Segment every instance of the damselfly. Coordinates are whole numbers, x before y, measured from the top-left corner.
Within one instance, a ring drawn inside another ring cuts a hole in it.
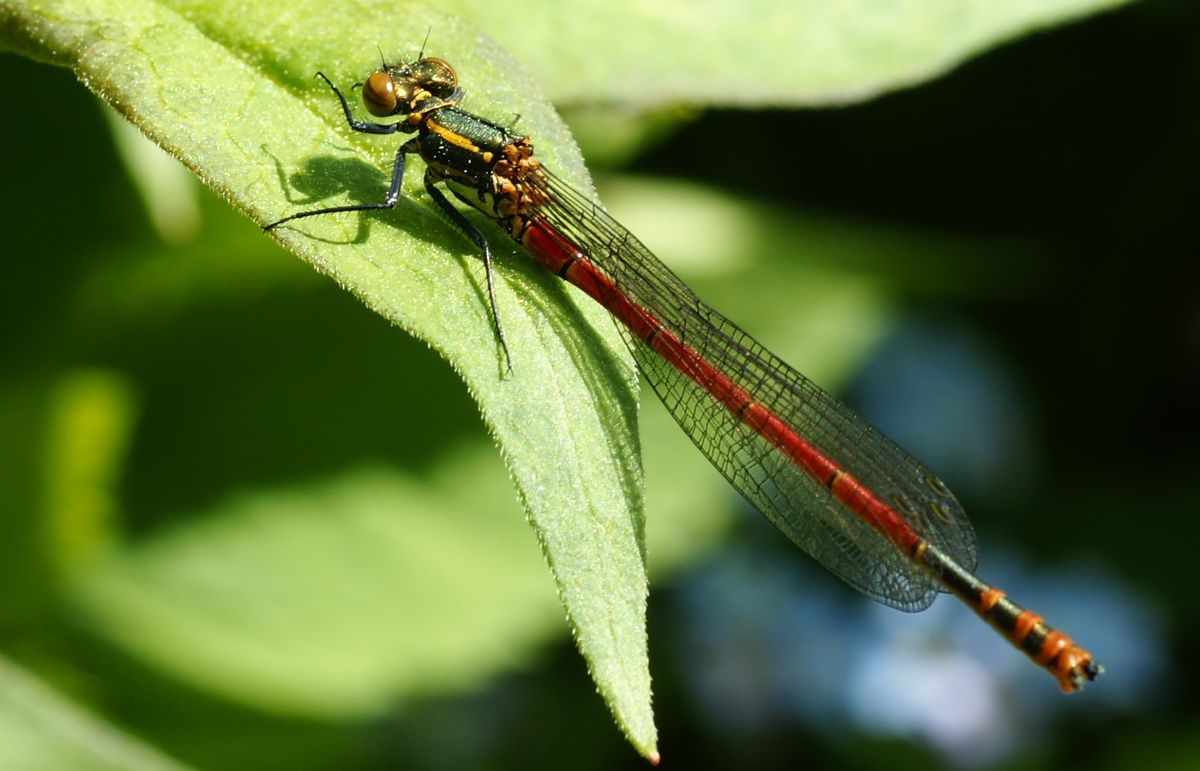
[[[289,221],[322,214],[394,208],[410,154],[425,161],[424,187],[435,203],[482,252],[497,339],[511,368],[495,298],[491,251],[486,237],[442,192],[439,185],[499,224],[546,268],[584,291],[616,317],[639,368],[681,427],[730,483],[783,533],[846,583],[880,602],[908,612],[928,608],[940,590],[953,592],[1058,680],[1063,691],[1075,691],[1104,671],[1088,652],[973,574],[977,559],[975,534],[957,499],[938,478],[913,457],[706,304],[605,211],[540,163],[530,139],[458,107],[464,94],[452,65],[439,58],[420,56],[416,62],[381,66],[362,85],[363,103],[375,117],[399,117],[398,122],[378,123],[356,119],[345,96],[324,74],[318,73],[338,98],[350,128],[367,134],[416,134],[398,149],[388,192],[382,201],[302,211],[265,226],[267,231]]]

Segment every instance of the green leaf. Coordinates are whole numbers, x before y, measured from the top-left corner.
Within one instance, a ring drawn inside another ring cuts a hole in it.
[[[439,462],[436,473],[415,479],[382,467],[359,467],[325,480],[233,497],[206,511],[182,518],[181,524],[97,563],[76,581],[75,595],[93,627],[137,656],[198,686],[268,712],[331,721],[366,720],[385,713],[395,703],[466,690],[515,665],[562,622],[560,607],[524,525],[507,514],[507,483],[490,450],[480,447]],[[470,493],[487,492],[494,505],[480,507],[461,482],[471,478]]]
[[[47,685],[9,661],[0,657],[0,767],[25,771],[69,769],[76,771],[185,771],[185,767],[89,714]]]
[[[273,232],[276,238],[387,318],[435,347],[463,378],[501,449],[553,573],[578,643],[602,695],[634,745],[645,755],[655,754],[645,630],[646,585],[633,371],[627,353],[604,312],[536,268],[494,228],[487,229],[499,255],[497,295],[515,371],[504,378],[484,291],[482,267],[470,243],[428,208],[406,197],[396,211],[373,216],[353,214],[311,220]],[[318,68],[345,86],[364,76],[377,61],[370,44],[384,27],[389,38],[411,43],[399,53],[407,58],[431,27],[447,42],[438,48],[474,89],[468,108],[508,121],[519,117],[521,127],[542,140],[539,154],[581,189],[589,189],[580,159],[561,122],[504,53],[460,21],[419,8],[378,5],[376,14],[349,13],[328,2],[289,7],[282,15],[273,7],[198,5],[182,15],[152,2],[71,3],[25,5],[3,21],[11,42],[31,53],[72,67],[86,84],[227,199],[260,223],[271,221],[301,207],[377,199],[386,187],[386,172],[398,143],[350,133],[329,91],[311,75]],[[309,201],[293,193],[302,185],[318,194]],[[420,175],[413,173],[404,188],[415,195]]]
[[[519,55],[555,102],[644,107],[682,101],[694,104],[800,106],[858,101],[886,91],[932,79],[982,51],[1035,30],[1126,4],[1130,0],[837,0],[655,0],[591,0],[523,2],[516,13],[511,3],[452,0],[439,6],[469,19]]]

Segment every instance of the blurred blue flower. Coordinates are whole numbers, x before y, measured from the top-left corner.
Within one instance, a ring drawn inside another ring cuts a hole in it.
[[[987,545],[988,578],[1082,643],[1108,670],[1081,695],[1069,697],[1059,693],[1054,680],[954,599],[943,599],[922,615],[902,614],[854,594],[800,557],[736,544],[699,570],[680,590],[680,656],[692,674],[688,683],[714,731],[753,734],[781,725],[802,724],[818,729],[848,729],[876,735],[905,737],[928,746],[954,765],[977,768],[1036,751],[1059,717],[1074,711],[1090,714],[1143,709],[1163,692],[1165,668],[1163,629],[1159,613],[1118,580],[1097,567],[1075,566],[1041,571]]]

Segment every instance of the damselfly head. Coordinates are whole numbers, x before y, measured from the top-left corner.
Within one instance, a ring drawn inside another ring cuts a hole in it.
[[[427,100],[433,99],[439,104],[457,101],[459,92],[457,74],[449,63],[437,57],[426,57],[416,62],[386,66],[372,74],[362,86],[362,99],[369,112],[377,117],[417,113]]]

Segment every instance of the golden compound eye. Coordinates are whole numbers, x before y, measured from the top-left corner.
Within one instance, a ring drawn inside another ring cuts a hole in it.
[[[380,70],[371,75],[364,84],[362,90],[362,99],[369,112],[376,117],[385,117],[395,114],[399,100],[394,82],[386,71]]]

